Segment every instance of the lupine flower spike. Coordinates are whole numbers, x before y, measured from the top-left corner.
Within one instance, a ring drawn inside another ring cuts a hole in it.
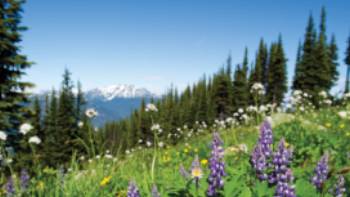
[[[134,181],[130,181],[129,184],[128,188],[127,197],[140,197],[140,194],[135,182]]]
[[[323,187],[324,182],[327,180],[328,176],[329,169],[328,164],[329,157],[327,153],[326,154],[322,156],[322,157],[318,163],[314,171],[315,173],[315,174],[312,179],[312,182],[319,191],[321,191]]]
[[[335,186],[334,191],[334,196],[337,197],[341,197],[345,196],[346,189],[345,186],[345,181],[344,177],[340,175],[338,178],[338,180]]]
[[[160,197],[160,194],[159,193],[156,185],[153,185],[151,195],[152,193],[152,197]]]
[[[225,176],[224,163],[223,158],[224,154],[223,143],[218,133],[216,131],[213,135],[213,138],[211,146],[212,149],[211,156],[209,164],[210,174],[208,179],[209,187],[208,185],[207,195],[210,196],[214,196],[224,187],[224,183],[223,176]]]
[[[251,164],[255,170],[257,176],[259,180],[266,180],[268,177],[266,171],[267,167],[267,163],[266,158],[262,151],[260,144],[258,144],[254,149],[254,150],[251,156],[251,161],[250,159]]]
[[[260,132],[259,143],[261,147],[263,153],[267,158],[271,156],[272,154],[272,149],[273,137],[272,128],[270,124],[266,119],[261,126],[260,128]]]
[[[27,171],[28,170],[23,169],[21,172],[20,180],[20,184],[21,188],[23,191],[27,189],[29,184],[30,177]]]
[[[6,184],[5,183],[4,189],[6,193],[7,197],[9,197],[14,196],[15,192],[15,189],[13,179],[12,177],[9,177]]]
[[[284,179],[286,174],[288,170],[288,167],[291,162],[292,155],[292,151],[291,150],[286,148],[285,144],[285,140],[282,138],[279,143],[278,148],[278,150],[273,154],[273,158],[272,162],[273,166],[273,172],[269,177],[269,183],[274,184],[279,183],[277,182],[283,181],[285,181],[281,179]],[[291,180],[286,180],[289,181]]]

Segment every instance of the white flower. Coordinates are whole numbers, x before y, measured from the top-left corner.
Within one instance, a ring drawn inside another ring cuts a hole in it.
[[[321,91],[320,93],[319,91],[319,96],[324,97],[322,98],[327,98],[327,92],[325,91]]]
[[[144,140],[140,139],[139,138],[138,143],[142,143],[143,141]]]
[[[102,156],[98,155],[97,154],[96,159],[100,159],[101,157]]]
[[[36,144],[40,144],[41,143],[41,139],[37,136],[33,136],[31,137],[30,137],[28,142],[31,143]]]
[[[159,131],[160,129],[160,125],[159,124],[155,124],[153,125],[152,125],[151,129],[152,131],[157,130]]]
[[[146,105],[146,107],[145,111],[147,112],[152,111],[157,112],[158,110],[156,106],[154,104],[150,103]]]
[[[346,118],[347,114],[347,112],[345,111],[342,111],[338,112],[338,115],[342,118]]]
[[[248,148],[246,144],[241,144],[240,143],[239,148],[242,152],[247,153],[248,152]]]
[[[146,144],[149,148],[152,144],[150,141],[147,141]]]
[[[130,151],[128,150],[125,151],[126,154],[130,154]]]
[[[328,105],[331,105],[332,103],[333,102],[329,99],[325,99],[327,100],[324,100],[324,103]]]
[[[239,108],[238,111],[239,113],[243,113],[245,111],[241,108]]]
[[[105,158],[110,159],[114,158],[113,157],[111,154],[107,154],[106,153]]]
[[[293,96],[297,96],[303,93],[301,92],[303,91],[298,90],[294,90],[296,91],[293,91]]]
[[[81,128],[84,126],[84,123],[81,121],[78,122],[78,127]]]
[[[82,161],[86,159],[84,158],[86,157],[82,156],[78,159],[81,160],[82,160]]]
[[[85,115],[90,118],[94,118],[94,117],[98,116],[98,112],[94,109],[92,108],[90,108],[85,111]]]
[[[7,137],[7,135],[4,131],[0,131],[0,140],[6,141]]]
[[[266,106],[262,105],[259,107],[259,111],[262,112],[264,112],[268,110]]]
[[[160,148],[164,147],[164,142],[159,142],[158,145]]]
[[[25,123],[20,126],[20,131],[19,132],[23,134],[24,135],[25,135],[30,131],[33,129],[32,125],[28,123]]]

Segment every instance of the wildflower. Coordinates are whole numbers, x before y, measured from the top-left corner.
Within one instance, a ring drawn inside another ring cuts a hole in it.
[[[105,158],[109,159],[113,159],[113,156],[111,154],[107,154],[106,153]]]
[[[259,180],[266,180],[267,178],[266,170],[267,168],[267,163],[265,155],[264,155],[260,144],[258,144],[254,149],[254,150],[252,153],[250,161],[252,166],[255,170],[256,176],[257,176]]]
[[[344,196],[346,191],[345,184],[345,180],[343,176],[341,174],[338,178],[337,182],[334,189],[334,196],[337,197],[342,197]]]
[[[131,181],[130,180],[128,188],[127,197],[140,197],[140,194],[135,182]]]
[[[26,190],[28,188],[30,177],[28,173],[24,168],[21,172],[20,179],[20,185],[22,190]]]
[[[327,98],[327,92],[325,91],[321,91],[320,93],[319,91],[319,96],[324,97],[322,98]]]
[[[279,143],[278,148],[278,149],[273,155],[272,163],[274,168],[274,169],[273,173],[269,176],[269,183],[274,184],[275,184],[279,182],[288,182],[292,180],[284,180],[285,177],[288,172],[288,167],[291,162],[292,155],[292,151],[291,150],[286,148],[285,144],[285,140],[282,138]]]
[[[184,151],[184,153],[188,153],[189,152],[188,148],[185,148]]]
[[[271,148],[273,141],[273,135],[271,126],[269,122],[268,121],[264,121],[260,128],[260,132],[259,143],[261,147],[263,153],[267,158],[271,156],[272,152],[272,148]]]
[[[45,186],[43,181],[39,181],[37,184],[36,188],[38,189],[36,190],[43,190]]]
[[[13,196],[15,194],[15,190],[13,178],[11,177],[9,177],[4,187],[6,187],[3,189],[5,189],[7,196]]]
[[[345,111],[339,111],[338,113],[339,117],[344,118],[346,118],[347,114],[347,112]]]
[[[339,127],[341,129],[345,128],[345,124],[340,124]]]
[[[164,147],[165,143],[164,145],[164,142],[159,142],[158,145],[160,148]]]
[[[207,159],[202,159],[201,162],[202,165],[207,165],[208,161]]]
[[[110,176],[106,176],[108,177],[104,177],[102,181],[100,182],[100,186],[103,187],[107,185],[110,181],[112,177]]]
[[[326,154],[322,156],[316,167],[314,171],[315,175],[312,178],[312,182],[316,187],[318,190],[322,190],[324,182],[327,180],[328,176],[328,171],[329,171],[328,167],[328,163],[329,157],[327,153]]]
[[[37,136],[33,136],[29,138],[28,142],[31,143],[36,144],[40,144],[41,143],[41,139]]]
[[[21,125],[19,129],[20,131],[19,132],[23,134],[24,135],[25,135],[30,131],[33,129],[32,125],[28,123],[25,123]]]
[[[152,143],[149,141],[147,141],[146,144],[148,147],[152,146]]]
[[[159,193],[156,185],[153,185],[151,195],[152,193],[152,197],[160,197],[160,194]]]
[[[4,131],[0,131],[0,140],[6,141],[7,137],[7,135]]]
[[[327,123],[324,125],[328,128],[330,128],[332,126],[331,123]]]
[[[281,177],[277,184],[275,194],[274,196],[277,197],[296,197],[294,186],[289,186],[291,185],[287,184],[293,180],[292,172],[289,168],[286,172],[286,174]]]
[[[98,112],[94,109],[92,108],[90,108],[85,111],[85,115],[90,118],[94,118],[94,117],[98,116]]]
[[[187,179],[191,176],[190,175],[186,170],[182,164],[181,164],[179,168],[179,171],[180,175],[186,179]]]
[[[78,127],[81,128],[84,126],[84,123],[81,121],[78,122]]]
[[[224,185],[224,181],[222,177],[226,175],[224,168],[223,154],[224,150],[222,146],[223,142],[217,132],[213,133],[213,138],[211,146],[212,149],[210,161],[209,165],[210,173],[208,180],[209,185],[208,188],[207,192],[208,196],[215,196],[218,192],[218,190],[222,189]]]
[[[161,129],[159,124],[153,124],[151,127],[152,132],[153,131],[157,131],[158,130],[159,131]]]
[[[248,148],[246,144],[240,144],[239,146],[239,150],[245,153],[249,152],[248,151]]]
[[[148,112],[152,112],[150,111],[156,112],[159,110],[157,108],[154,104],[150,103],[146,105],[145,111]]]
[[[191,171],[191,175],[195,183],[197,189],[199,186],[199,179],[201,179],[203,175],[202,168],[201,170],[200,163],[198,157],[198,155],[196,155],[194,161],[192,162]]]

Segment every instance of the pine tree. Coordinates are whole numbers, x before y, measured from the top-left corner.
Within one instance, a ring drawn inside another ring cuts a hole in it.
[[[328,49],[329,47],[329,60],[330,60],[329,65],[330,69],[329,78],[330,81],[329,86],[330,86],[329,89],[333,86],[334,86],[339,77],[339,73],[337,69],[338,65],[338,55],[337,53],[338,49],[336,43],[335,35],[332,35],[330,43]]]
[[[233,87],[232,86],[232,82],[229,77],[224,70],[225,69],[222,69],[214,76],[213,83],[212,97],[214,106],[215,117],[220,119],[224,119],[231,115],[233,113],[232,104],[233,97],[232,96],[232,91]]]
[[[33,130],[32,134],[38,135],[37,136],[41,139],[43,139],[44,136],[42,132],[43,131],[42,124],[42,113],[40,103],[39,97],[37,96],[36,96],[33,103],[33,111],[32,122]]]
[[[267,94],[267,98],[269,103],[273,103],[277,105],[278,106],[283,102],[284,96],[284,95],[287,91],[287,77],[286,64],[287,60],[285,57],[284,49],[283,48],[282,38],[280,35],[279,38],[278,43],[273,43],[271,46],[270,50],[269,67],[268,73]]]
[[[60,134],[59,141],[62,142],[60,147],[61,149],[61,153],[62,157],[60,159],[61,163],[69,160],[74,152],[76,152],[79,146],[78,138],[80,137],[78,131],[78,127],[76,118],[76,114],[75,97],[73,91],[73,83],[71,79],[71,73],[66,69],[63,75],[63,79],[61,87],[58,105],[57,122],[57,127]]]
[[[347,45],[347,49],[345,53],[345,57],[344,61],[347,66],[346,82],[345,83],[345,93],[349,93],[349,82],[350,78],[349,80],[350,74],[350,36],[349,36]]]
[[[318,93],[320,88],[318,84],[319,83],[316,78],[316,72],[318,71],[316,59],[315,55],[316,37],[316,32],[314,27],[314,23],[312,15],[310,15],[306,29],[305,37],[302,49],[302,54],[299,62],[296,66],[296,70],[293,83],[293,90],[301,90],[312,94],[316,87]]]
[[[9,134],[9,140],[6,142],[12,143],[8,144],[15,148],[19,139],[18,128],[20,124],[24,122],[25,118],[28,118],[30,111],[27,105],[29,101],[26,93],[25,92],[26,89],[32,87],[32,84],[21,80],[21,77],[25,74],[25,70],[29,68],[31,64],[25,55],[21,54],[21,48],[19,44],[21,41],[21,32],[27,29],[20,25],[22,17],[21,17],[23,1],[8,0],[0,1],[0,36],[1,40],[0,45],[0,113],[0,128]]]
[[[233,89],[233,111],[237,111],[240,108],[246,108],[248,104],[249,95],[249,91],[247,75],[248,69],[248,51],[246,47],[245,51],[242,66],[238,65],[236,67],[235,74],[234,72]]]

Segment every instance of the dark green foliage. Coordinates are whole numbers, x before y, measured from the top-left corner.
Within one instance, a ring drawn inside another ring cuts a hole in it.
[[[345,53],[345,57],[344,61],[347,66],[346,82],[345,87],[345,93],[348,93],[349,91],[349,85],[350,69],[350,36],[349,36],[347,45],[347,49]]]
[[[0,1],[0,36],[1,40],[0,45],[0,113],[0,128],[8,133],[9,135],[8,145],[16,147],[20,138],[17,131],[20,124],[29,117],[28,99],[25,90],[28,88],[32,87],[32,84],[22,81],[21,77],[25,74],[25,70],[32,65],[28,61],[26,56],[21,54],[19,43],[21,42],[21,32],[27,29],[21,25],[22,1],[10,0],[5,1]]]
[[[247,107],[248,103],[249,95],[249,91],[247,75],[248,69],[248,51],[249,50],[245,49],[245,52],[242,65],[237,65],[236,68],[234,75],[233,84],[233,103],[234,111],[236,111],[240,108],[244,108]]]
[[[232,97],[232,82],[230,76],[222,69],[218,74],[214,76],[213,80],[212,95],[212,101],[213,99],[215,117],[217,117],[221,119],[225,119],[226,117],[231,116],[233,112],[232,105],[233,98]]]
[[[269,57],[269,63],[267,87],[267,95],[266,95],[268,103],[273,103],[277,105],[278,106],[283,102],[284,96],[284,95],[287,91],[287,75],[286,64],[287,60],[285,57],[281,36],[280,35],[278,42],[279,43],[274,43],[271,45]]]
[[[333,35],[330,43],[327,42],[326,29],[326,13],[323,7],[321,13],[321,17],[320,30],[318,36],[314,27],[314,23],[311,14],[309,20],[306,30],[302,52],[301,54],[298,50],[298,61],[297,59],[295,74],[293,82],[293,90],[301,90],[308,93],[312,96],[312,100],[315,105],[318,105],[317,99],[319,91],[324,91],[329,92],[332,87],[338,79],[337,62],[337,47],[335,42],[335,38]]]

